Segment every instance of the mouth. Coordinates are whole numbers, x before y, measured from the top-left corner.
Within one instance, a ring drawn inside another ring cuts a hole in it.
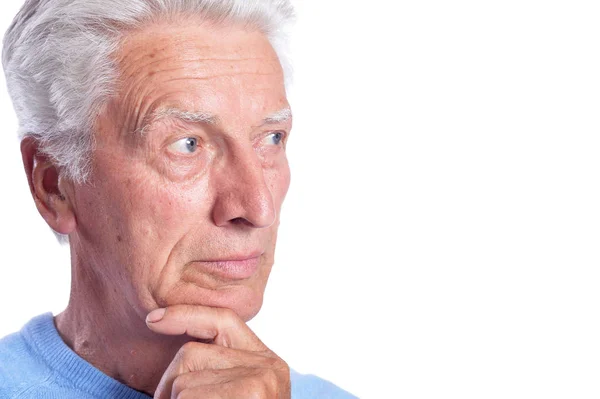
[[[242,280],[250,278],[257,272],[260,262],[261,254],[256,255],[250,255],[249,257],[239,256],[233,257],[230,259],[226,259],[206,261],[199,261],[197,262],[200,267],[207,272],[225,280]]]

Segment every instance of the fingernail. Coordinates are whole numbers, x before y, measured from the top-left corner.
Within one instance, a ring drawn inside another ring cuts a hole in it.
[[[164,308],[160,308],[152,311],[147,315],[146,321],[149,323],[154,323],[160,321],[163,317],[165,313],[166,309]]]

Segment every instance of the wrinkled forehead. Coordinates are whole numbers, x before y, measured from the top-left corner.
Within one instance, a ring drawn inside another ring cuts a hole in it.
[[[184,104],[185,109],[206,112],[226,119],[228,114],[242,118],[254,115],[261,120],[271,114],[288,107],[285,91],[283,72],[280,62],[268,39],[262,32],[241,26],[209,23],[192,23],[188,21],[179,25],[163,24],[151,25],[127,35],[116,55],[118,67],[121,99],[128,104],[130,113],[135,112],[135,125],[129,128],[139,129],[150,114],[173,104]]]
[[[282,75],[283,73],[279,60],[267,37],[258,30],[234,24],[215,23],[190,20],[184,20],[179,24],[163,22],[150,24],[141,29],[130,32],[124,36],[116,56],[119,71],[122,79],[143,75],[152,76],[157,73],[168,72],[172,75],[183,70],[190,76],[201,79],[219,75],[225,76],[237,73]]]

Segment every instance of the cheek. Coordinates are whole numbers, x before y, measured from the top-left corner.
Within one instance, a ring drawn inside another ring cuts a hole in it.
[[[199,180],[192,186],[186,186],[167,181],[151,171],[141,173],[131,166],[122,165],[118,170],[103,169],[108,172],[96,178],[99,183],[94,192],[87,196],[90,204],[82,210],[87,228],[105,248],[109,257],[120,257],[120,263],[132,267],[137,267],[129,262],[144,264],[146,269],[149,264],[157,264],[166,257],[173,246],[185,233],[193,221],[204,215],[207,210],[200,207],[207,205],[207,191],[205,182]]]
[[[189,234],[198,224],[198,220],[205,217],[208,201],[204,185],[197,184],[192,188],[184,188],[164,182],[160,179],[142,179],[132,183],[124,198],[123,205],[128,203],[132,206],[124,205],[120,222],[122,241],[118,243],[120,248],[120,261],[129,271],[131,282],[137,292],[147,300],[147,287],[158,286],[164,277],[165,268],[171,263],[177,269],[184,264],[186,252],[182,245]],[[178,272],[169,271],[170,278],[176,276]]]
[[[278,164],[276,168],[272,168],[266,172],[266,179],[270,188],[276,210],[279,213],[281,206],[290,186],[291,176],[289,165],[286,158],[282,162]]]
[[[147,244],[156,248],[160,247],[171,246],[176,242],[200,219],[204,219],[208,211],[209,200],[206,185],[197,183],[193,186],[186,187],[170,183],[147,182],[144,186],[132,192],[136,197],[131,199],[136,203],[130,213],[130,224],[136,226],[143,233],[149,234],[155,239]]]

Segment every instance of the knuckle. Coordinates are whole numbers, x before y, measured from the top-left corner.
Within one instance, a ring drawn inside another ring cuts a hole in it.
[[[243,384],[248,387],[248,393],[250,394],[249,398],[254,399],[264,399],[270,397],[270,393],[268,387],[263,378],[254,377],[256,378],[251,378]]]
[[[279,369],[289,374],[290,370],[290,368],[287,362],[280,358],[278,358],[278,365],[277,365]]]
[[[190,341],[183,344],[179,351],[181,354],[186,355],[192,353],[196,350],[196,343],[192,341]]]
[[[176,399],[193,399],[194,397],[193,392],[189,390],[184,390],[182,391],[175,395],[175,393],[172,397]]]
[[[183,363],[184,363],[194,357],[194,355],[197,351],[198,350],[198,346],[196,342],[191,341],[182,345],[182,346],[177,353],[176,357],[178,362]]]
[[[271,387],[275,387],[277,386],[278,378],[278,373],[273,369],[266,369],[264,373],[264,380],[267,385]]]
[[[263,369],[249,377],[244,382],[244,386],[246,386],[251,394],[250,398],[255,399],[273,398],[278,391],[279,383],[279,378],[277,372],[272,369]]]
[[[174,380],[172,384],[171,393],[172,391],[172,397],[176,398],[180,398],[185,389],[187,383],[186,378],[182,375],[178,375]]]
[[[289,375],[289,368],[286,362],[280,359],[276,359],[276,366],[271,368],[263,369],[262,374],[262,380],[265,391],[268,397],[289,397],[288,395],[291,390],[291,383]]]

